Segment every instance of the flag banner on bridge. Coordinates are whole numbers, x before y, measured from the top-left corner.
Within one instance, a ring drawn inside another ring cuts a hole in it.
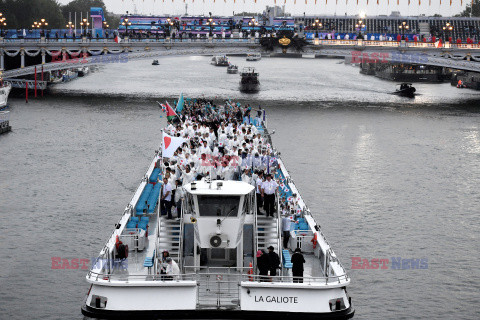
[[[162,157],[167,158],[168,158],[172,157],[174,153],[185,141],[185,139],[178,137],[171,136],[162,131],[162,136],[163,134],[162,140],[163,144],[162,145]]]

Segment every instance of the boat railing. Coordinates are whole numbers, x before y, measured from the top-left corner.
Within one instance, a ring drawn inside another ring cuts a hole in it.
[[[203,270],[198,270],[195,272],[176,275],[154,274],[131,274],[125,273],[111,274],[97,273],[90,271],[87,275],[87,279],[94,281],[115,282],[113,283],[123,282],[128,283],[130,282],[159,281],[173,284],[188,281],[203,281],[207,276],[218,282],[234,282],[240,284],[241,282],[256,283],[263,283],[267,285],[271,283],[292,283],[301,285],[310,284],[326,285],[345,284],[351,280],[346,273],[337,276],[319,277],[304,276],[302,277],[294,277],[290,275],[269,276],[263,275],[257,275],[249,273],[252,268],[229,268],[221,267],[217,268],[211,267],[207,267]],[[299,284],[297,280],[303,281]],[[218,272],[214,271],[218,268]]]

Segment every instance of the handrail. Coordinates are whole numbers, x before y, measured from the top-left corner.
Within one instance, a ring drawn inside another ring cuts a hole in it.
[[[127,283],[130,281],[159,281],[170,282],[193,281],[197,281],[202,277],[211,276],[219,282],[233,282],[237,283],[242,282],[255,283],[255,282],[268,284],[273,283],[293,283],[293,276],[275,276],[255,275],[249,274],[246,272],[235,272],[231,273],[221,272],[200,272],[175,275],[171,278],[167,275],[158,275],[132,274],[126,275],[122,274],[116,275],[97,273],[90,271],[87,275],[87,279],[95,278],[94,281],[114,281],[121,282],[123,281]],[[347,274],[342,275],[323,277],[317,277],[303,276],[303,285],[308,284],[322,284],[326,285],[330,284],[334,285],[351,281]],[[238,276],[240,280],[236,281],[229,280],[228,276]],[[217,268],[220,269],[236,269],[234,268]],[[248,268],[237,268],[240,269],[250,269]],[[214,269],[213,267],[208,269]]]

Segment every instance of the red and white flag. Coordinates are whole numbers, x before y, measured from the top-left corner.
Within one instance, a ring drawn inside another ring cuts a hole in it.
[[[116,36],[114,40],[116,43],[119,43],[123,40],[118,36],[120,35],[116,35]]]
[[[185,139],[178,137],[171,136],[167,134],[164,132],[162,132],[162,143],[162,157],[167,158],[168,158],[172,157],[174,153],[185,141]]]
[[[440,38],[436,43],[435,41],[435,47],[438,48],[442,47],[442,42]]]

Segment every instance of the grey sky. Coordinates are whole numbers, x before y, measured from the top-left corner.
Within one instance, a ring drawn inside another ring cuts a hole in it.
[[[354,15],[364,11],[367,15],[389,15],[391,11],[400,11],[402,15],[411,15],[415,16],[420,14],[431,15],[439,13],[443,16],[451,16],[463,11],[465,7],[471,0],[453,0],[450,7],[450,0],[410,0],[410,6],[407,0],[379,0],[379,6],[376,0],[358,0],[358,5],[356,0],[317,0],[316,5],[314,0],[301,0],[286,0],[286,10],[295,15],[301,15],[305,12],[309,15],[325,14],[330,15]],[[130,13],[162,15],[167,14],[180,15],[185,13],[185,4],[188,4],[188,14],[203,14],[208,15],[209,10],[216,15],[230,15],[234,12],[253,11],[260,12],[268,5],[274,5],[275,0],[257,0],[256,4],[254,0],[232,0],[184,0],[134,0],[104,0],[108,10],[117,13],[125,13],[128,9]],[[276,0],[277,5],[283,5],[285,0]],[[67,4],[70,0],[58,0],[61,4]]]

